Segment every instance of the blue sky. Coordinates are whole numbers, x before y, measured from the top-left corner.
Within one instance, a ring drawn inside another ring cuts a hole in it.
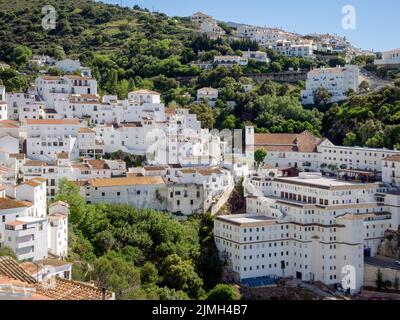
[[[314,32],[338,34],[347,37],[355,46],[376,51],[383,51],[400,47],[399,23],[400,19],[400,0],[382,0],[378,1],[366,0],[306,0],[302,1],[294,0],[176,0],[103,0],[103,2],[118,4],[131,7],[136,4],[142,7],[161,12],[174,16],[188,16],[195,12],[200,11],[211,15],[219,20],[273,27],[281,27],[286,30],[305,34]],[[341,11],[344,5],[353,5],[356,10],[356,30],[344,30],[341,25],[343,15]]]

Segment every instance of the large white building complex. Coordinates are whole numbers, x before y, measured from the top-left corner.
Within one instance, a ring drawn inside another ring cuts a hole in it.
[[[350,90],[358,91],[359,85],[359,67],[355,65],[345,65],[344,67],[326,68],[320,68],[312,70],[308,73],[306,83],[306,89],[302,91],[301,95],[303,104],[314,104],[314,92],[320,88],[326,89],[332,96],[330,102],[335,102],[347,99],[346,93]]]
[[[326,138],[318,138],[308,131],[298,134],[260,134],[254,133],[254,127],[246,127],[246,147],[247,157],[250,159],[254,158],[254,151],[258,149],[264,149],[267,153],[265,163],[275,167],[295,167],[301,170],[308,171],[323,171],[327,172],[339,170],[352,170],[367,171],[378,174],[382,174],[382,166],[385,159],[391,156],[400,156],[400,151],[396,150],[355,147],[336,146]]]
[[[292,276],[305,281],[320,281],[328,285],[341,286],[342,271],[349,266],[354,268],[356,277],[352,292],[358,292],[363,284],[363,263],[364,255],[375,256],[387,230],[397,230],[399,219],[398,195],[391,195],[383,183],[359,183],[323,177],[317,173],[304,173],[297,177],[272,177],[268,175],[256,175],[249,178],[244,184],[248,193],[247,202],[247,214],[217,217],[215,223],[215,234],[217,247],[229,263],[234,276],[240,281],[266,276],[286,277]]]
[[[360,292],[364,279],[364,257],[376,256],[387,232],[397,232],[400,224],[400,164],[400,151],[394,150],[336,146],[325,138],[319,138],[306,131],[300,134],[256,134],[252,126],[245,127],[246,147],[245,157],[249,160],[254,159],[254,153],[260,149],[268,152],[263,164],[245,178],[243,185],[246,199],[246,214],[216,217],[214,233],[216,244],[221,256],[227,263],[228,274],[233,281],[238,281],[251,286],[255,284],[271,284],[281,277],[293,277],[303,281],[319,281],[334,288],[341,287],[351,288],[352,293]],[[343,283],[344,275],[350,269],[355,278]]]

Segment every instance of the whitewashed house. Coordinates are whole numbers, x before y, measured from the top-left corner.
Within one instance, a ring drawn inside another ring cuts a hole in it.
[[[268,57],[266,52],[260,51],[253,51],[247,50],[249,51],[243,51],[242,56],[243,54],[243,57],[248,59],[249,60],[253,60],[259,62],[265,63],[269,63],[270,61],[270,59]]]
[[[399,49],[395,49],[388,51],[382,53],[382,57],[381,59],[377,59],[374,61],[374,65],[378,67],[382,67],[388,69],[400,69],[400,47]]]
[[[347,65],[343,67],[329,68],[320,68],[310,71],[307,76],[306,85],[306,89],[302,91],[301,95],[303,104],[314,104],[314,92],[320,88],[325,88],[332,96],[329,102],[335,102],[347,99],[346,93],[351,89],[358,92],[359,82],[359,67],[354,65]]]
[[[48,249],[49,253],[59,257],[67,257],[68,253],[68,226],[69,204],[59,201],[53,203],[49,205],[48,224]]]
[[[102,203],[123,204],[130,205],[136,208],[143,208],[159,210],[165,210],[166,206],[166,201],[167,187],[163,178],[154,176],[151,177],[135,176],[123,178],[112,178],[94,179],[85,184],[81,188],[81,193],[88,203]]]
[[[215,105],[216,100],[218,99],[219,91],[218,89],[213,88],[209,87],[205,87],[197,90],[197,101],[207,100],[211,105]]]
[[[233,65],[246,66],[248,65],[248,60],[246,57],[236,56],[224,55],[226,56],[215,56],[214,59],[214,64],[218,65],[219,66],[232,67]]]
[[[397,187],[400,187],[400,153],[397,155],[393,155],[383,159],[382,164],[382,181]]]
[[[31,119],[27,121],[27,157],[33,160],[50,161],[55,161],[59,153],[65,153],[69,155],[70,159],[75,159],[79,157],[79,150],[78,137],[81,126],[81,122],[77,119],[70,119],[54,120],[50,119],[44,120],[37,120]]]
[[[3,244],[13,250],[16,255],[18,260],[23,261],[25,260],[30,261],[34,261],[48,258],[47,243],[47,234],[48,222],[47,218],[37,218],[24,216],[26,217],[19,217],[14,221],[5,223],[4,240]]]
[[[97,81],[92,78],[72,75],[58,76],[46,76],[40,76],[36,79],[35,84],[37,91],[38,96],[46,103],[48,107],[53,107],[55,100],[62,98],[67,98],[71,94],[76,94],[80,95],[84,94],[93,95],[97,95]]]

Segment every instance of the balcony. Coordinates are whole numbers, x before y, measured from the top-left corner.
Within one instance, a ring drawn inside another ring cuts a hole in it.
[[[32,240],[19,242],[17,241],[15,248],[16,246],[16,249],[21,249],[31,247],[33,247],[35,243],[35,240],[30,239]]]

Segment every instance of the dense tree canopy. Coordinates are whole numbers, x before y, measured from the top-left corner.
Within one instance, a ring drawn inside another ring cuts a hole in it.
[[[73,273],[79,281],[92,280],[99,286],[113,290],[119,299],[201,299],[206,297],[206,291],[219,283],[221,271],[221,267],[212,232],[213,220],[209,215],[194,217],[182,222],[178,221],[166,213],[149,210],[137,210],[129,206],[104,204],[86,204],[79,193],[79,188],[73,183],[62,179],[56,200],[66,201],[70,206],[71,223],[69,241],[69,260],[74,263]]]

